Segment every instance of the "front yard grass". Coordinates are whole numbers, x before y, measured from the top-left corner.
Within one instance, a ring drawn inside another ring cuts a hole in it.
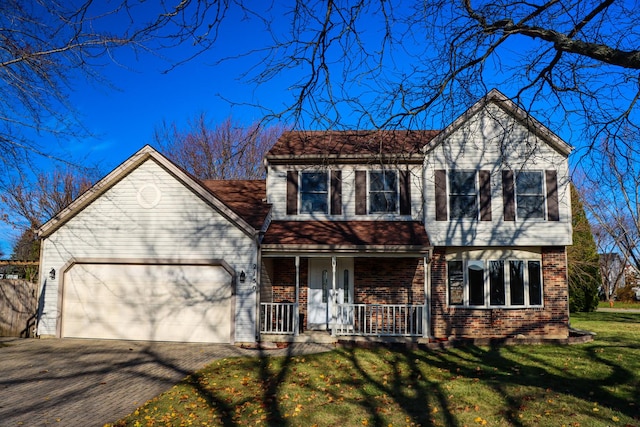
[[[614,303],[613,308],[622,309],[640,309],[640,301],[614,301]],[[598,304],[598,308],[610,308],[610,306],[609,302],[605,301],[600,301]]]
[[[467,347],[442,351],[391,349],[340,349],[317,355],[273,358],[233,358],[216,361],[149,402],[114,426],[238,426],[242,425],[339,426],[571,426],[640,426],[638,395],[640,388],[640,313],[572,313],[572,326],[596,332],[595,340],[590,343],[570,346],[552,345],[497,347]]]

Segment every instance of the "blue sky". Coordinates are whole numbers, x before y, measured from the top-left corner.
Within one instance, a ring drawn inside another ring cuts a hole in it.
[[[238,59],[220,64],[215,62],[221,58],[230,57],[270,44],[271,40],[258,21],[245,20],[236,12],[227,17],[216,44],[212,50],[167,73],[162,73],[171,64],[150,53],[141,53],[138,57],[126,49],[116,51],[114,61],[102,57],[103,66],[97,69],[112,85],[104,85],[81,78],[73,79],[73,90],[70,94],[70,102],[77,110],[83,123],[94,137],[77,140],[56,141],[45,137],[40,141],[57,156],[89,166],[97,164],[105,174],[152,140],[153,129],[165,121],[183,124],[204,111],[211,122],[220,122],[230,116],[247,126],[262,118],[262,111],[247,104],[259,105],[267,109],[278,110],[290,104],[295,93],[291,88],[300,76],[297,69],[287,70],[277,74],[266,84],[256,86],[242,79],[242,74],[256,64],[258,56]],[[275,30],[285,34],[288,29],[288,18],[276,9],[263,12],[263,16]],[[0,227],[0,249],[8,256],[11,251],[11,239],[16,236],[12,230]],[[344,86],[352,97],[355,92],[367,90],[367,85],[375,85],[375,81],[343,81]],[[172,59],[185,58],[193,48],[185,44],[180,49],[162,53]],[[376,25],[362,25],[362,37],[370,40],[377,40]],[[397,65],[400,73],[405,64],[400,57],[397,64],[385,64],[394,72]],[[338,70],[335,74],[339,76],[341,56],[335,63]],[[577,144],[560,132],[572,146]],[[243,104],[232,106],[227,99]],[[417,43],[418,49],[424,49],[424,43]],[[498,87],[509,96],[507,88]]]

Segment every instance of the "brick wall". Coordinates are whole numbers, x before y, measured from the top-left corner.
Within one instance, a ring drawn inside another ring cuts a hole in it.
[[[295,289],[296,279],[295,258],[278,258],[272,259],[268,275],[272,294],[271,301],[276,302],[295,302]],[[308,262],[307,258],[300,258],[300,268],[299,309],[301,314],[303,314],[305,321],[304,327],[306,328],[307,310]]]
[[[354,258],[354,275],[355,279],[354,296],[354,303],[377,304],[402,304],[417,305],[424,304],[424,271],[422,258]]]
[[[523,309],[472,309],[447,307],[446,290],[447,284],[445,252],[444,248],[435,248],[431,267],[432,287],[432,333],[435,338],[455,337],[476,338],[511,337],[522,335],[530,337],[561,338],[568,338],[568,292],[566,254],[564,247],[542,248],[542,266],[544,297],[544,307]]]

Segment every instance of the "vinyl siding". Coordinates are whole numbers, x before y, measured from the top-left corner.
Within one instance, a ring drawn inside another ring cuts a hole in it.
[[[55,280],[48,279],[48,275],[43,275],[41,286],[43,306],[39,323],[39,334],[52,335],[56,334],[56,323],[58,316],[58,282],[62,273],[61,269],[75,258],[200,260],[223,259],[238,273],[243,270],[247,273],[247,279],[244,284],[237,283],[235,341],[255,341],[254,313],[256,301],[252,281],[257,252],[253,239],[238,228],[154,161],[148,159],[43,241],[42,268],[48,272],[54,267],[58,273]]]
[[[425,226],[432,242],[436,246],[559,246],[571,244],[571,213],[569,189],[569,175],[567,158],[493,104],[489,104],[487,109],[483,109],[465,123],[425,157]],[[437,221],[436,210],[435,178],[438,170],[485,170],[490,172],[491,221],[469,220]],[[512,170],[516,172],[521,170],[540,171],[544,175],[546,170],[557,170],[559,221],[525,220],[504,221],[502,170]]]
[[[422,196],[423,192],[422,185],[422,165],[409,165],[411,215],[389,214],[376,214],[356,215],[356,198],[355,187],[356,171],[382,170],[382,167],[368,164],[361,165],[339,165],[333,166],[328,170],[340,170],[342,182],[342,213],[338,215],[322,214],[303,214],[287,215],[287,172],[292,170],[303,171],[322,170],[317,167],[269,165],[267,179],[267,202],[273,204],[272,215],[272,220],[337,220],[341,221],[364,220],[406,220],[421,221],[423,217],[422,213],[423,203]],[[398,174],[398,183],[400,180],[400,174]],[[401,201],[398,197],[398,207]],[[404,169],[405,165],[400,167]]]

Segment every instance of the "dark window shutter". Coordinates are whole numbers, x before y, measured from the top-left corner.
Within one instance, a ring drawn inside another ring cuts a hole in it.
[[[356,211],[356,215],[366,215],[367,211],[366,206],[366,171],[355,171],[355,181]]]
[[[557,172],[554,170],[546,170],[545,173],[546,177],[547,197],[547,213],[549,221],[559,221],[559,210],[558,193]]]
[[[331,207],[330,211],[331,215],[342,215],[342,185],[341,170],[335,170],[331,172]]]
[[[504,221],[515,221],[515,205],[514,182],[514,175],[513,171],[509,170],[503,170],[502,173],[503,198],[504,210]]]
[[[434,183],[435,181],[435,197],[436,219],[438,221],[445,221],[448,219],[447,210],[447,201],[446,170],[435,170]]]
[[[411,215],[411,203],[410,180],[410,173],[408,170],[400,171],[399,183],[400,189],[400,215]]]
[[[480,219],[483,221],[492,221],[491,202],[491,190],[490,171],[480,170],[479,173],[480,197]]]
[[[287,171],[287,205],[286,209],[287,215],[296,215],[298,212],[298,171]]]

